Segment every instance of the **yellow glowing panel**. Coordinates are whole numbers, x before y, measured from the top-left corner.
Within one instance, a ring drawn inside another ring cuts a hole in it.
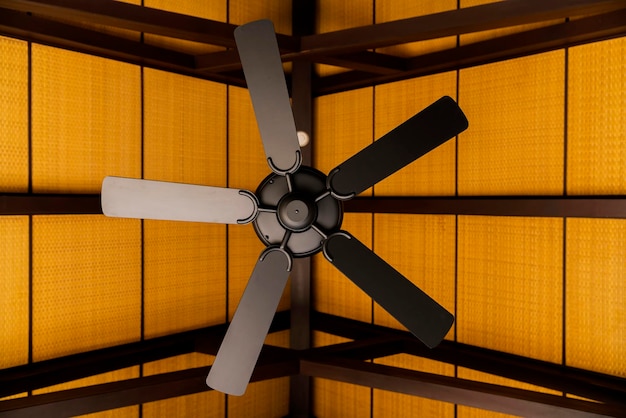
[[[142,411],[143,417],[206,417],[210,418],[215,417],[224,417],[225,395],[216,391],[208,391],[199,393],[142,404]],[[144,364],[142,373],[146,376],[208,366],[211,362],[212,356],[199,353],[191,353]]]
[[[366,88],[320,97],[315,100],[315,134],[311,141],[313,148],[313,166],[326,174],[359,151],[372,143],[373,137],[372,125],[373,111],[373,89]],[[368,189],[361,195],[370,195],[372,189]]]
[[[420,417],[431,417],[435,418],[444,417],[454,417],[454,404],[420,397],[374,389],[373,394],[373,417],[409,417],[414,416],[417,410]],[[454,376],[454,366],[444,363],[404,354],[397,355],[376,359],[375,363],[407,369],[448,376]]]
[[[313,411],[313,415],[319,417],[367,417],[371,416],[371,388],[320,378],[313,378],[312,401]],[[339,343],[346,340],[333,335],[317,332],[313,336],[317,346],[322,346]]]
[[[3,278],[0,282],[0,315],[3,319],[0,324],[0,353],[0,369],[28,363],[29,319],[29,217],[4,217],[0,217],[0,235],[2,239],[0,243],[0,270]]]
[[[383,85],[375,87],[375,138],[378,139],[446,94],[447,95],[456,98],[456,71]],[[374,188],[374,194],[380,195],[454,195],[456,187],[455,168],[456,138],[447,142],[403,169],[377,184]]]
[[[330,32],[355,27],[370,25],[374,23],[373,10],[373,0],[347,0],[343,1],[329,0],[320,0],[316,2],[316,33]],[[316,73],[321,76],[327,76],[348,70],[341,67],[315,64]]]
[[[564,19],[555,19],[547,21],[524,25],[519,25],[496,29],[476,32],[460,35],[460,44],[463,45],[477,42],[520,32],[528,31],[533,29],[565,22]],[[460,0],[460,7],[465,8],[504,1],[505,0]]]
[[[266,158],[248,91],[244,89],[235,87],[228,87],[228,98],[229,107],[228,116],[228,135],[229,147],[228,151],[229,187],[243,188],[254,192],[262,179],[271,173]]]
[[[136,378],[139,378],[139,366],[134,366],[127,368],[118,370],[96,375],[33,391],[34,394],[42,394],[65,390],[85,387]],[[108,418],[137,417],[139,410],[138,406],[125,407],[88,414],[81,415],[81,417],[96,418]]]
[[[39,45],[32,45],[32,156],[33,190],[37,192],[99,192],[103,176],[108,175],[140,177],[141,118],[140,70],[137,66]]]
[[[450,312],[454,313],[455,303],[455,217],[440,215],[406,215],[376,214],[374,220],[374,251],[381,257]],[[377,304],[374,304],[374,315],[375,323],[390,327],[405,329],[401,324]],[[448,334],[448,338],[454,338],[454,326]]]
[[[0,166],[0,191],[7,192],[24,192],[28,191],[28,79],[28,66],[27,43],[9,38],[0,37],[0,97],[0,154],[3,158],[3,162]]]
[[[312,260],[313,277],[312,284],[314,306],[315,310],[370,323],[372,319],[372,299],[337,269],[320,253],[314,256]],[[345,213],[342,229],[348,231],[365,245],[371,248],[372,236],[372,214],[363,214]]]
[[[226,21],[226,6],[227,2],[220,0],[201,1],[193,0],[178,0],[174,2],[170,0],[143,0],[143,6],[197,17],[224,22]],[[144,36],[144,41],[150,44],[179,51],[183,51],[195,54],[222,50],[225,48],[208,45],[201,43],[155,35],[146,33]]]
[[[144,177],[151,179],[226,187],[226,87],[220,84],[145,68],[144,85],[144,110],[145,114],[144,153]]]
[[[559,194],[563,193],[564,127],[564,51],[555,51],[537,55],[461,70],[459,84],[459,103],[469,121],[469,128],[459,136],[458,153],[458,190],[461,195],[536,194]]]
[[[570,48],[569,53],[568,106],[567,191],[572,194],[626,194],[626,38],[622,38]]]
[[[145,291],[145,334],[148,338],[224,322],[226,311],[226,251],[225,244],[226,226],[220,225],[180,222],[144,221],[145,253],[144,257]]]
[[[284,377],[249,384],[243,396],[228,396],[228,409],[227,416],[233,418],[262,417],[284,417],[289,415],[289,377]]]
[[[40,361],[55,357],[136,341],[140,338],[141,293],[141,259],[140,220],[110,219],[100,216],[84,216],[36,216],[33,220],[33,360]]]
[[[460,342],[553,362],[560,363],[562,350],[562,284],[563,219],[543,218],[460,216],[458,222],[458,280],[456,332]]]
[[[245,288],[262,251],[267,247],[260,241],[251,225],[228,225],[228,305],[229,319],[231,319],[238,305]],[[278,311],[290,309],[290,281],[288,281],[277,309]]]
[[[246,0],[228,0],[229,10],[229,22],[238,25],[244,24],[255,20],[266,19],[272,20],[277,32],[288,35],[292,33],[291,29],[292,19],[292,2],[289,0],[277,0],[269,2],[253,2]]]
[[[379,1],[375,2],[376,11],[375,9],[376,24],[380,23],[420,16],[433,14],[457,9],[457,0],[422,1],[406,0],[390,2]],[[378,48],[377,52],[406,57],[411,57],[444,49],[454,48],[456,45],[456,36],[447,37],[431,40],[398,45],[382,48]]]
[[[626,344],[626,280],[626,220],[591,219],[567,219],[566,278],[566,363],[571,366],[626,377]]]

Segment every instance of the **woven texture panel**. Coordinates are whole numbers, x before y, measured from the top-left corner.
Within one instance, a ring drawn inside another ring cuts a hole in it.
[[[29,223],[28,217],[0,217],[0,226],[0,269],[3,277],[0,281],[0,326],[0,354],[0,369],[28,363],[29,325]]]
[[[325,379],[317,378],[313,378],[312,403],[313,411],[313,415],[320,418],[333,417],[366,417],[371,416],[371,389],[366,387]],[[315,346],[322,346],[349,341],[344,338],[320,332],[314,332],[313,339]]]
[[[626,344],[626,280],[626,220],[588,219],[568,219],[567,225],[566,278],[566,361],[568,365],[626,377]]]
[[[567,160],[568,166],[567,189],[570,194],[626,194],[626,70],[626,38],[612,40],[576,47],[569,49],[568,112],[568,141]]]
[[[375,128],[374,137],[378,139],[446,94],[452,97],[456,97],[456,72],[447,73],[382,85],[375,88]],[[454,138],[374,186],[374,193],[379,196],[384,195],[398,196],[403,195],[454,195],[456,187],[455,169],[456,139]]]
[[[320,0],[316,2],[316,26],[315,33],[320,33],[329,32],[356,27],[374,24],[373,11],[374,0],[346,0],[342,1],[328,0]],[[326,76],[347,71],[346,68],[327,65],[314,64],[315,72],[320,76]]]
[[[457,0],[422,1],[406,0],[395,1],[391,2],[387,1],[375,1],[375,12],[376,24],[380,23],[402,19],[432,14],[457,9]],[[425,41],[415,42],[376,49],[377,52],[405,57],[411,57],[440,50],[456,47],[456,36],[451,36],[443,38]]]
[[[563,264],[562,220],[549,218],[509,218],[460,216],[458,228],[458,268],[457,337],[460,342],[553,362],[560,363],[562,351],[562,278]]]
[[[312,258],[312,264],[312,285],[314,310],[371,323],[372,317],[372,299],[329,262],[320,252]],[[342,229],[348,231],[365,245],[371,248],[372,236],[372,214],[362,214],[346,213],[344,217]]]
[[[373,111],[373,91],[371,87],[317,98],[314,103],[316,116],[315,120],[314,137],[311,142],[313,146],[313,166],[326,174],[341,163],[372,143],[373,139]],[[371,189],[365,191],[360,195],[371,195]]]
[[[564,51],[555,51],[547,53],[461,70],[459,82],[459,103],[470,122],[470,128],[459,136],[458,163],[458,190],[461,195],[544,194],[559,194],[563,193],[564,127]]]
[[[28,69],[27,43],[9,38],[0,37],[0,155],[2,155],[2,163],[0,167],[0,192],[28,192],[29,173],[28,166]]]
[[[291,34],[291,24],[292,10],[291,6],[292,2],[289,0],[276,0],[269,2],[251,2],[247,0],[228,0],[229,11],[229,22],[238,25],[244,24],[253,21],[263,19],[269,19],[273,22],[276,32],[283,34]]]
[[[153,417],[204,417],[211,418],[224,417],[225,409],[225,395],[216,391],[208,391],[200,393],[194,394],[158,401],[143,404],[142,409],[142,415],[144,418]],[[211,363],[213,356],[206,355],[199,353],[191,353],[144,364],[143,369],[144,376],[148,376],[199,367],[207,366]]]
[[[376,214],[374,220],[374,251],[381,257],[450,312],[454,312],[455,306],[455,216]],[[375,302],[374,307],[374,322],[380,325],[401,329],[405,329],[400,323]],[[454,326],[448,334],[448,339],[454,339]]]
[[[140,67],[39,45],[32,45],[32,159],[33,191],[40,192],[98,193],[100,189],[102,178],[107,175],[140,177],[141,118]]]
[[[451,418],[455,417],[454,404],[414,396],[374,389],[373,394],[373,409],[372,413],[373,417],[405,417],[407,418],[414,417],[418,410],[420,417],[444,418],[446,417]],[[448,376],[454,376],[454,366],[431,360],[403,354],[376,359],[375,363],[391,366]]]
[[[139,340],[140,328],[141,279],[140,221],[135,220],[107,219],[101,216],[38,216],[33,219],[33,360],[37,361]]]

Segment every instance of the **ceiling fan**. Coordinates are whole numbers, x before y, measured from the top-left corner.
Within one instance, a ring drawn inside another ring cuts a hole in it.
[[[132,218],[239,224],[252,223],[259,238],[267,247],[260,255],[206,380],[208,386],[224,393],[242,396],[248,384],[291,270],[294,257],[306,257],[322,251],[326,259],[383,307],[429,348],[438,345],[452,326],[455,317],[350,234],[340,229],[343,215],[341,201],[352,198],[465,130],[469,124],[460,108],[450,97],[444,96],[332,170],[327,176],[315,169],[302,165],[302,158],[273,25],[268,19],[241,25],[235,31],[235,39],[271,173],[260,184],[255,194],[247,190],[115,177],[105,177],[102,187],[102,209],[106,216]]]

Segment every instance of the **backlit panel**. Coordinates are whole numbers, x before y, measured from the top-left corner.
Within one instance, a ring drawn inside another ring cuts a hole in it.
[[[450,312],[454,313],[455,307],[455,216],[376,214],[374,220],[374,251],[387,262]],[[405,329],[400,323],[375,302],[374,307],[374,320],[377,324],[400,329]],[[447,335],[449,339],[454,339],[454,326]]]
[[[33,360],[37,361],[140,340],[141,292],[141,277],[140,220],[109,219],[96,215],[84,216],[36,216],[33,220]]]
[[[458,250],[457,337],[460,342],[553,362],[560,363],[562,351],[562,302],[563,242],[562,219],[543,218],[458,216]]]
[[[626,220],[590,219],[568,219],[567,223],[566,278],[566,363],[570,366],[626,377],[626,344],[626,282],[624,278],[626,274]]]
[[[142,404],[142,415],[144,418],[153,417],[199,417],[199,416],[211,418],[224,417],[225,409],[225,395],[216,391],[207,391],[199,393]],[[191,353],[144,364],[143,369],[144,376],[148,376],[193,368],[208,366],[212,361],[212,356],[199,353]]]
[[[251,2],[247,0],[228,0],[229,14],[229,23],[240,25],[262,19],[270,19],[274,25],[276,32],[289,35],[292,33],[291,28],[292,9],[290,0],[276,0],[268,2]]]
[[[443,12],[457,9],[457,0],[422,1],[404,0],[391,2],[387,1],[375,1],[375,8],[376,24],[380,23]],[[431,40],[415,42],[376,49],[377,52],[405,57],[411,57],[444,49],[454,48],[456,45],[456,36],[447,37]]]
[[[39,192],[98,193],[103,177],[109,175],[140,177],[141,117],[140,70],[137,66],[39,45],[33,45],[32,55],[32,153],[33,191]]]
[[[378,139],[446,94],[456,99],[456,71],[441,74],[381,85],[375,87],[375,128],[374,137]],[[456,138],[452,139],[377,184],[374,188],[374,193],[379,196],[384,195],[454,195],[456,186],[455,170]]]
[[[27,43],[9,38],[0,37],[0,99],[0,154],[4,161],[0,166],[0,191],[7,192],[28,192],[29,173],[28,166],[28,69]]]
[[[626,194],[626,102],[626,37],[612,40],[574,47],[569,50],[568,110],[567,191],[571,194]]]
[[[373,100],[371,87],[317,98],[314,104],[316,113],[314,135],[311,141],[313,148],[313,166],[327,175],[334,168],[373,142]],[[372,189],[368,189],[361,195],[370,195]]]
[[[373,409],[372,413],[373,417],[413,417],[418,410],[420,417],[444,418],[446,417],[451,418],[455,417],[454,404],[420,397],[374,389],[373,394]],[[454,366],[447,364],[431,360],[404,354],[395,355],[376,359],[375,363],[383,364],[389,366],[448,376],[454,376]]]
[[[4,318],[0,322],[0,353],[0,369],[28,363],[29,325],[29,223],[28,217],[22,216],[20,217],[0,217],[0,265],[2,276],[0,283],[0,318]]]
[[[469,128],[459,136],[458,155],[458,190],[461,195],[558,194],[563,193],[564,133],[564,51],[556,51],[462,70],[459,81],[459,104],[469,120]]]

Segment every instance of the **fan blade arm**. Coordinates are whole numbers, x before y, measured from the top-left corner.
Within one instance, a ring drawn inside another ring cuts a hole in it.
[[[200,222],[227,224],[240,224],[252,222],[258,214],[258,201],[255,195],[249,191],[238,189],[137,179],[108,176],[103,181],[101,195],[101,204],[104,215],[113,217]]]
[[[285,250],[278,247],[269,247],[264,250],[256,264],[212,366],[206,380],[208,386],[223,393],[239,396],[244,394],[253,372],[282,294],[292,267],[292,258]]]
[[[340,231],[329,236],[325,241],[323,247],[325,257],[338,269],[393,316],[428,347],[433,348],[441,342],[450,329],[454,321],[454,316],[377,255],[354,237],[345,231]]]
[[[343,200],[349,199],[364,191],[437,147],[467,129],[468,125],[467,119],[455,101],[448,96],[444,96],[391,131],[338,166],[329,173],[328,180],[328,185],[336,198]]]
[[[234,36],[262,141],[269,166],[275,173],[283,175],[295,172],[301,166],[302,158],[293,113],[291,107],[281,59],[273,24],[270,20],[260,20],[241,25],[235,29]]]

